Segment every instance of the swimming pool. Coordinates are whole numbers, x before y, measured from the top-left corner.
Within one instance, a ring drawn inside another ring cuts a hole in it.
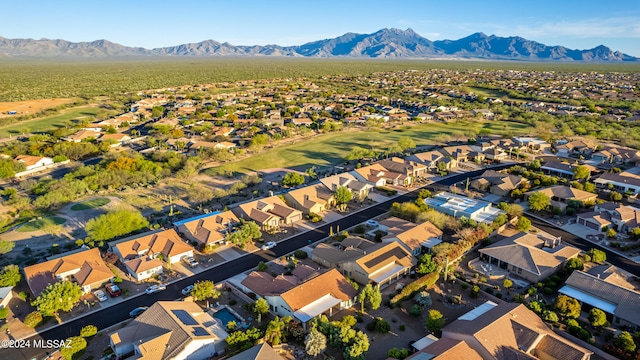
[[[224,307],[219,310],[213,314],[213,318],[214,317],[219,320],[222,324],[222,326],[226,327],[229,322],[234,321],[239,325],[243,320],[238,318],[225,307]]]

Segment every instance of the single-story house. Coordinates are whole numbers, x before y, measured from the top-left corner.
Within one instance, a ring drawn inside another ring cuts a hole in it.
[[[265,198],[247,203],[241,204],[233,210],[238,217],[254,221],[264,229],[276,228],[283,225],[290,225],[302,219],[303,215],[302,211],[289,207],[278,196],[273,196]]]
[[[588,192],[567,186],[562,185],[558,185],[532,191],[525,193],[525,200],[528,200],[529,196],[534,193],[541,192],[547,195],[551,200],[551,206],[557,207],[563,210],[567,207],[568,202],[571,200],[575,200],[583,202],[595,202],[598,194]]]
[[[237,216],[232,211],[226,211],[221,213],[211,213],[180,221],[174,222],[174,226],[179,233],[184,235],[188,240],[197,242],[202,247],[224,244],[226,235],[240,222]]]
[[[289,191],[283,195],[287,204],[294,208],[299,210],[306,214],[313,213],[320,214],[335,204],[335,199],[333,193],[327,189],[321,182],[320,184],[312,185]]]
[[[23,271],[28,285],[34,295],[37,296],[49,285],[59,281],[72,280],[78,283],[86,294],[89,292],[100,287],[105,283],[110,281],[115,275],[111,270],[104,262],[101,256],[98,248],[94,248],[76,252],[40,263],[25,267]]]
[[[609,228],[612,228],[619,232],[628,232],[632,229],[640,226],[640,209],[611,202],[601,203],[596,205],[593,212],[581,213],[577,215],[576,222],[577,223],[595,230],[604,231]]]
[[[163,262],[157,258],[147,257],[140,257],[129,260],[123,262],[123,263],[129,275],[136,279],[138,282],[146,280],[155,276],[163,273]]]
[[[411,178],[405,174],[390,171],[378,163],[374,163],[374,164],[356,169],[350,173],[360,181],[368,183],[374,186],[383,186],[387,184],[398,185],[403,186],[401,185],[407,186],[411,184]]]
[[[185,257],[193,257],[194,249],[183,241],[174,229],[170,229],[134,237],[133,239],[117,242],[112,242],[110,246],[113,252],[119,257],[122,262],[141,257],[160,258],[166,262],[174,264],[179,262]]]
[[[593,275],[582,271],[576,270],[569,276],[564,285],[558,292],[576,299],[580,302],[594,308],[598,308],[611,316],[611,322],[615,327],[623,326],[630,327],[632,332],[640,329],[640,293],[634,290],[619,285],[601,277],[599,274]]]
[[[339,248],[322,243],[312,250],[312,260],[326,267],[336,268],[346,276],[361,284],[373,283],[382,288],[396,281],[401,277],[407,275],[417,261],[405,247],[397,242],[384,243],[380,244],[356,237],[351,237],[344,240]]]
[[[611,186],[614,190],[623,193],[629,191],[634,194],[640,193],[640,176],[629,173],[604,173],[594,180],[595,186],[601,189],[606,189]]]
[[[527,181],[523,177],[515,175],[505,174],[492,170],[487,170],[479,177],[471,181],[469,186],[480,191],[488,191],[492,194],[500,196],[507,196],[514,190]]]
[[[445,214],[458,218],[465,217],[472,220],[489,224],[500,214],[505,214],[505,212],[499,209],[493,207],[491,203],[447,192],[436,193],[433,198],[423,200],[427,206]]]
[[[442,238],[443,232],[430,222],[427,221],[420,224],[416,224],[396,217],[392,217],[379,222],[378,230],[384,231],[388,234],[382,237],[382,242],[390,242],[395,241],[399,243],[414,256],[418,256],[424,252],[429,252],[432,247],[442,242]]]
[[[341,174],[334,175],[320,179],[320,181],[329,191],[334,192],[338,189],[337,188],[342,186],[352,191],[354,195],[354,199],[361,201],[365,200],[368,197],[369,193],[373,187],[371,184],[357,180],[352,174],[348,173],[343,173]]]
[[[228,335],[223,324],[209,313],[202,310],[200,306],[193,302],[183,301],[160,301],[155,303],[124,327],[119,327],[116,331],[109,333],[109,344],[117,358],[127,358],[130,354],[133,358],[142,359],[179,359],[204,360],[223,354],[226,349],[225,339]]]
[[[480,254],[480,259],[508,271],[509,273],[533,283],[536,283],[552,275],[563,267],[568,259],[577,257],[581,250],[561,243],[561,239],[540,233],[536,234],[521,232],[510,237],[479,250]]]
[[[241,283],[245,289],[267,300],[271,312],[277,316],[289,316],[305,325],[312,319],[323,314],[330,316],[353,305],[357,291],[337,269],[331,269],[320,274],[313,268],[298,265],[291,275],[281,275],[275,278],[267,273],[253,271]]]
[[[464,314],[442,329],[441,339],[422,350],[420,354],[439,353],[453,356],[432,357],[434,359],[495,359],[499,360],[518,359],[560,359],[589,360],[593,352],[557,334],[537,315],[523,304],[487,301],[483,304]],[[449,353],[450,349],[456,349],[459,345],[459,341],[464,341],[470,349],[465,347]],[[432,358],[416,356],[416,360],[421,359]],[[448,342],[442,345],[437,344],[444,340]]]
[[[53,164],[54,162],[52,158],[45,157],[39,156],[24,155],[20,155],[15,158],[15,160],[24,164],[27,170],[31,170]]]

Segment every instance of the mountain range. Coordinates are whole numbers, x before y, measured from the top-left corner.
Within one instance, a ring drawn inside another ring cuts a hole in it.
[[[336,38],[320,40],[297,46],[287,46],[271,45],[238,46],[211,40],[168,47],[149,49],[138,47],[129,47],[105,40],[76,43],[58,39],[9,39],[0,37],[0,57],[117,57],[140,56],[272,56],[328,58],[335,57],[374,58],[485,59],[494,60],[557,61],[614,62],[640,61],[640,59],[611,49],[603,45],[591,49],[583,50],[570,49],[562,46],[550,46],[520,37],[502,37],[478,33],[456,40],[432,41],[419,35],[411,29],[403,30],[385,28],[371,34],[347,33]]]

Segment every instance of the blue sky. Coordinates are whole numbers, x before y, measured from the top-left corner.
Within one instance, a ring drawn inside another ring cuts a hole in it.
[[[3,0],[2,5],[2,19],[0,23],[0,35],[7,38],[62,39],[76,42],[105,39],[124,45],[150,48],[168,46],[211,39],[236,45],[298,45],[306,42],[339,36],[347,32],[370,33],[383,28],[410,28],[430,40],[457,39],[475,32],[505,36],[519,36],[551,45],[561,45],[571,48],[586,49],[602,44],[640,58],[640,0],[611,0],[606,2],[591,0],[569,1],[561,0],[511,1],[427,1],[378,0],[360,1],[342,0],[308,1],[255,0],[200,1],[190,0],[175,1],[119,0],[97,1],[92,0],[20,1]]]

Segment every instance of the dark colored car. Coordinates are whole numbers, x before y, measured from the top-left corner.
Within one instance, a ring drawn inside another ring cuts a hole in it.
[[[131,318],[134,318],[138,316],[144,312],[144,311],[148,309],[148,307],[144,307],[138,307],[132,310],[129,314]]]
[[[105,289],[109,294],[112,297],[116,297],[121,295],[122,293],[121,289],[115,284],[107,284],[105,287]]]

